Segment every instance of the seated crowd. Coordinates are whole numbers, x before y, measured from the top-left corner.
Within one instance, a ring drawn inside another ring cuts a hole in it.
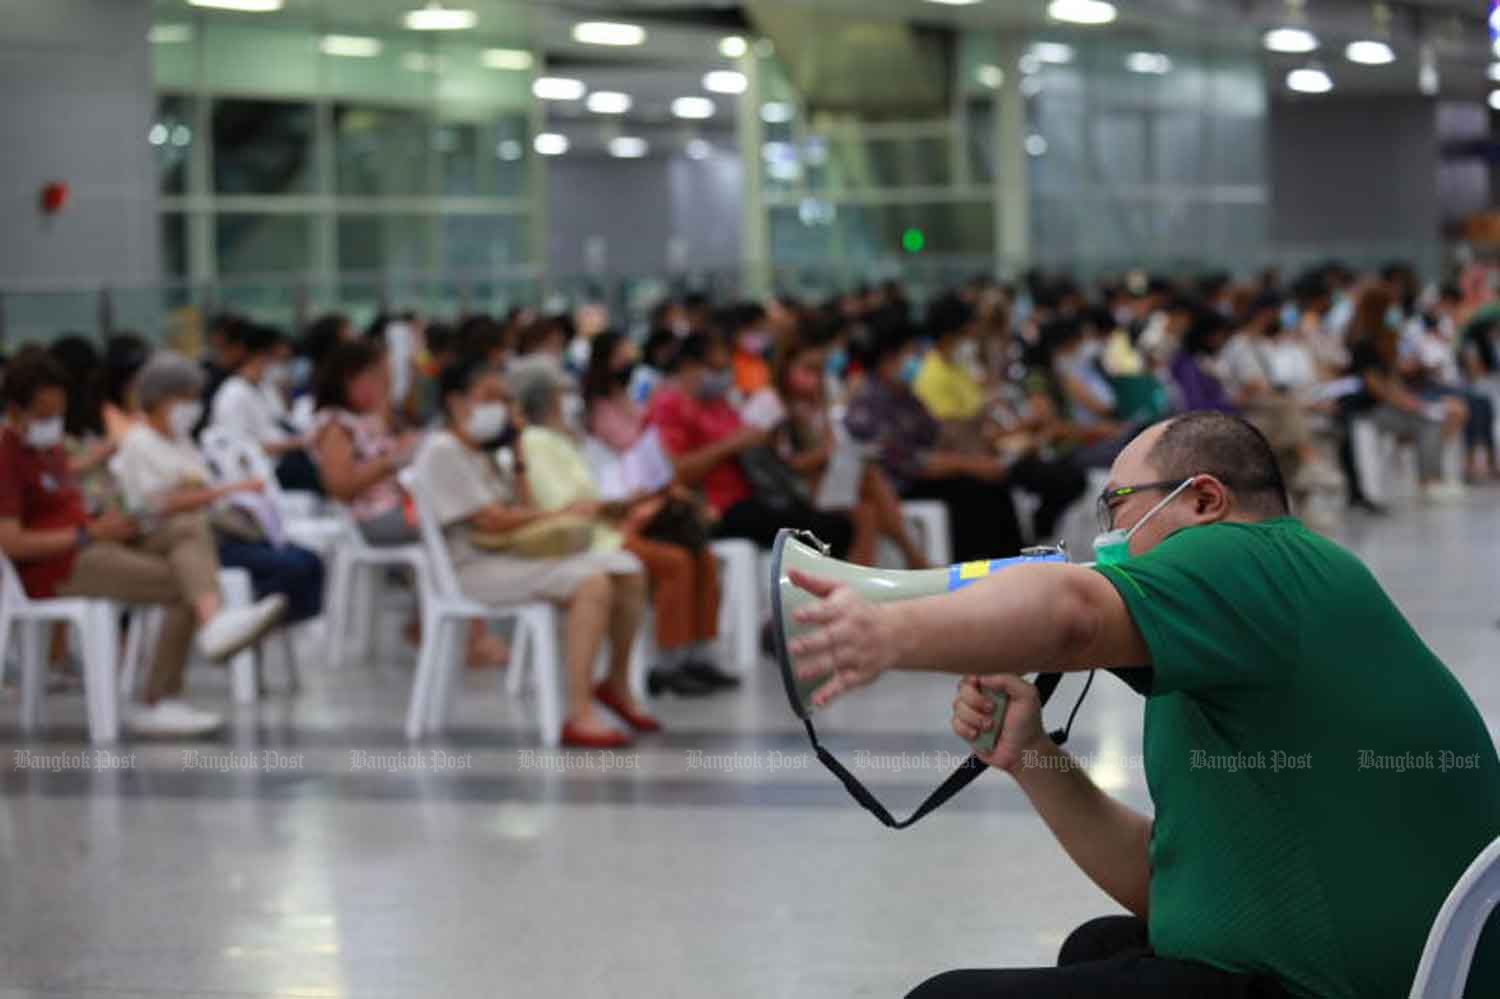
[[[1468,267],[1458,283],[1424,291],[1404,265],[1361,276],[1334,262],[1283,285],[1274,271],[1240,283],[1218,274],[1182,283],[1139,275],[1090,287],[1039,273],[1014,286],[978,278],[913,309],[898,283],[854,290],[817,306],[781,298],[716,308],[696,296],[663,302],[637,337],[613,329],[598,306],[567,316],[469,316],[450,326],[410,315],[378,317],[362,334],[340,315],[319,318],[296,337],[236,315],[214,318],[197,361],[122,332],[101,345],[79,335],[17,350],[0,371],[0,545],[30,597],[95,596],[167,610],[152,664],[126,726],[141,734],[201,734],[221,719],[181,700],[192,640],[207,659],[224,661],[275,627],[320,616],[326,556],[287,540],[282,499],[289,491],[341,506],[362,541],[375,546],[418,544],[420,518],[398,475],[413,465],[465,596],[498,606],[546,600],[562,610],[566,745],[615,747],[661,726],[632,693],[627,674],[638,631],[649,617],[655,658],[648,689],[694,698],[738,685],[714,660],[721,594],[712,541],[741,538],[766,547],[784,526],[813,532],[840,558],[873,565],[885,543],[911,568],[929,564],[902,513],[902,500],[938,501],[947,508],[953,559],[1001,557],[1056,538],[1063,517],[1138,430],[1175,410],[1210,409],[1239,413],[1260,429],[1282,459],[1291,493],[1317,527],[1329,519],[1329,495],[1364,513],[1384,513],[1363,488],[1351,430],[1359,420],[1413,444],[1422,497],[1435,503],[1461,496],[1464,482],[1444,476],[1444,450],[1462,440],[1463,478],[1472,484],[1497,478],[1492,397],[1500,390],[1500,305],[1485,267]],[[475,668],[506,664],[508,645],[479,622],[469,633],[465,658]],[[274,482],[217,466],[216,440],[258,449]],[[226,609],[218,586],[222,567],[248,571],[256,602]],[[49,652],[60,668],[69,658],[61,631]],[[594,681],[599,654],[608,652],[604,680]],[[423,625],[415,616],[405,630],[414,643]]]

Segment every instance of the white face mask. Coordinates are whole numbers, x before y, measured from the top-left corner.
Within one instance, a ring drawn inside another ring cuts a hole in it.
[[[287,389],[291,387],[292,381],[291,366],[284,362],[278,362],[267,366],[263,376],[261,384],[281,389]]]
[[[26,437],[27,444],[32,448],[40,450],[54,447],[62,443],[64,438],[64,422],[62,417],[58,416],[51,419],[33,422],[28,427]]]
[[[193,430],[201,419],[203,414],[203,406],[201,402],[195,400],[173,402],[168,414],[168,423],[174,437],[180,440],[190,439]]]
[[[471,440],[482,443],[488,442],[499,436],[506,428],[508,421],[508,409],[504,403],[496,402],[478,403],[472,408],[466,424],[465,431]]]

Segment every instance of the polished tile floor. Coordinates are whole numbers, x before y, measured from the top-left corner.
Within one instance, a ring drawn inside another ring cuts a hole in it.
[[[898,997],[928,974],[956,965],[1050,963],[1069,928],[1113,907],[1066,859],[1007,778],[988,774],[941,812],[905,833],[888,832],[857,807],[809,753],[768,663],[736,695],[657,704],[669,733],[614,756],[535,752],[528,703],[505,700],[493,675],[469,676],[450,736],[412,749],[400,734],[411,659],[392,631],[376,664],[324,672],[306,650],[308,690],[294,699],[274,691],[256,708],[239,711],[221,739],[194,745],[123,743],[108,757],[91,756],[82,740],[80,696],[55,695],[47,733],[28,740],[15,731],[13,700],[0,718],[0,850],[6,882],[0,901],[0,997],[421,997]],[[1500,490],[1484,490],[1457,508],[1407,510],[1382,521],[1352,520],[1338,533],[1364,557],[1495,725],[1499,720]],[[964,753],[945,731],[952,684],[939,678],[894,677],[829,712],[821,724],[829,740],[898,813],[912,808]],[[1141,701],[1116,680],[1102,675],[1076,723],[1073,750],[1094,756],[1094,778],[1136,805],[1147,804],[1138,763]],[[204,705],[228,704],[224,675],[201,665],[191,676],[193,696]],[[1069,679],[1048,714],[1060,723],[1081,681]]]

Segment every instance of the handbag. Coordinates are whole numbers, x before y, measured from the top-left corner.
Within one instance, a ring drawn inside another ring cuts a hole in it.
[[[675,498],[669,498],[641,531],[641,536],[649,540],[665,543],[696,551],[700,551],[708,546],[710,540],[707,526],[693,503]]]
[[[812,498],[806,484],[772,448],[763,446],[749,449],[739,454],[739,460],[756,496],[773,509],[783,510],[811,506]]]
[[[570,514],[549,518],[506,532],[471,532],[470,540],[474,547],[487,551],[498,552],[530,559],[561,558],[585,552],[592,544],[595,525],[592,520]]]

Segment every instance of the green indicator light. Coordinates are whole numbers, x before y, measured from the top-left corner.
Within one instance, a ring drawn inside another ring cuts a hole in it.
[[[918,228],[909,228],[903,233],[901,243],[906,252],[914,254],[922,252],[925,246],[925,236],[922,230]]]

